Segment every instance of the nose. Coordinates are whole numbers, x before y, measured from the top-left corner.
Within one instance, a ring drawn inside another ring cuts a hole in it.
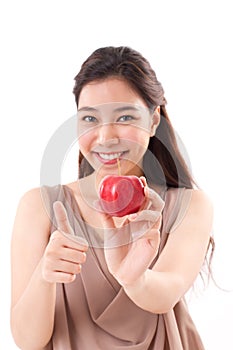
[[[112,124],[107,124],[101,125],[98,129],[98,141],[97,139],[98,144],[108,146],[114,145],[119,143],[119,136],[117,131],[115,125],[111,123]]]

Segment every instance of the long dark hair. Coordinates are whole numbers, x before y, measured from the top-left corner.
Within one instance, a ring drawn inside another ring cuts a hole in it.
[[[180,151],[178,146],[175,132],[170,121],[165,107],[166,101],[163,88],[161,84],[158,80],[154,71],[147,60],[138,52],[128,47],[106,47],[98,49],[92,53],[82,65],[79,73],[75,78],[75,85],[73,90],[77,106],[78,106],[80,93],[83,87],[87,84],[94,81],[101,80],[111,77],[117,77],[125,80],[141,97],[145,102],[149,109],[153,111],[158,106],[160,106],[161,116],[161,120],[155,136],[151,137],[147,152],[144,157],[143,166],[143,170],[148,182],[150,182],[168,187],[180,187],[193,188],[194,182],[190,171]],[[86,160],[80,152],[79,157],[79,178],[89,175],[93,170]]]
[[[181,187],[190,188],[198,187],[192,176],[190,169],[181,152],[177,142],[177,136],[169,118],[165,107],[166,101],[163,88],[150,64],[140,53],[128,47],[113,47],[111,46],[98,49],[92,53],[82,65],[80,71],[75,78],[75,85],[73,91],[78,108],[80,93],[83,87],[87,84],[94,81],[100,81],[112,77],[120,78],[126,81],[131,87],[143,99],[150,110],[154,111],[157,106],[160,106],[160,112],[161,120],[154,136],[150,138],[148,149],[144,156],[143,165],[143,170],[148,182],[165,186],[168,188],[172,187],[177,188]],[[79,178],[89,175],[94,170],[80,152],[79,155]],[[214,249],[214,241],[211,236],[209,244],[212,248],[209,261],[211,261]]]

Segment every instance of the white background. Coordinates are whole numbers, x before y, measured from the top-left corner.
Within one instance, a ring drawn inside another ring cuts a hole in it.
[[[1,63],[0,68],[0,106],[1,124],[0,128],[1,156],[1,198],[0,211],[1,223],[0,266],[1,272],[0,311],[0,349],[13,350],[17,348],[12,341],[9,324],[10,284],[10,243],[12,227],[18,202],[24,191],[40,185],[40,164],[44,149],[53,133],[61,124],[75,113],[74,99],[72,94],[73,80],[82,63],[92,51],[101,46],[116,45],[128,45],[139,51],[150,61],[165,89],[169,113],[176,130],[181,137],[189,153],[195,177],[212,199],[215,209],[214,235],[217,244],[213,265],[215,277],[220,286],[227,289],[233,289],[232,218],[232,117],[232,88],[233,74],[232,31],[233,33],[231,2],[226,0],[216,1],[134,1],[91,1],[57,0],[25,1],[9,0],[0,2]],[[198,293],[198,297],[192,296],[189,308],[208,350],[233,349],[232,331],[233,317],[233,292],[223,292],[211,285],[204,293]],[[76,160],[75,156],[68,156],[63,175],[63,182],[76,179]]]

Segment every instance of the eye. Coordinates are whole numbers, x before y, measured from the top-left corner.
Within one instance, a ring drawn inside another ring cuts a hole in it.
[[[87,122],[92,123],[97,121],[96,117],[92,116],[87,116],[89,115],[85,116],[82,118],[82,120]]]
[[[118,118],[119,123],[120,122],[125,122],[135,120],[135,119],[136,118],[131,115],[124,115]]]

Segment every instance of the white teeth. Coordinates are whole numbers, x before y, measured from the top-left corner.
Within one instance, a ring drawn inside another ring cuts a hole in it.
[[[119,158],[122,154],[122,152],[120,153],[115,153],[109,154],[103,153],[99,153],[99,156],[105,160],[111,160]]]

